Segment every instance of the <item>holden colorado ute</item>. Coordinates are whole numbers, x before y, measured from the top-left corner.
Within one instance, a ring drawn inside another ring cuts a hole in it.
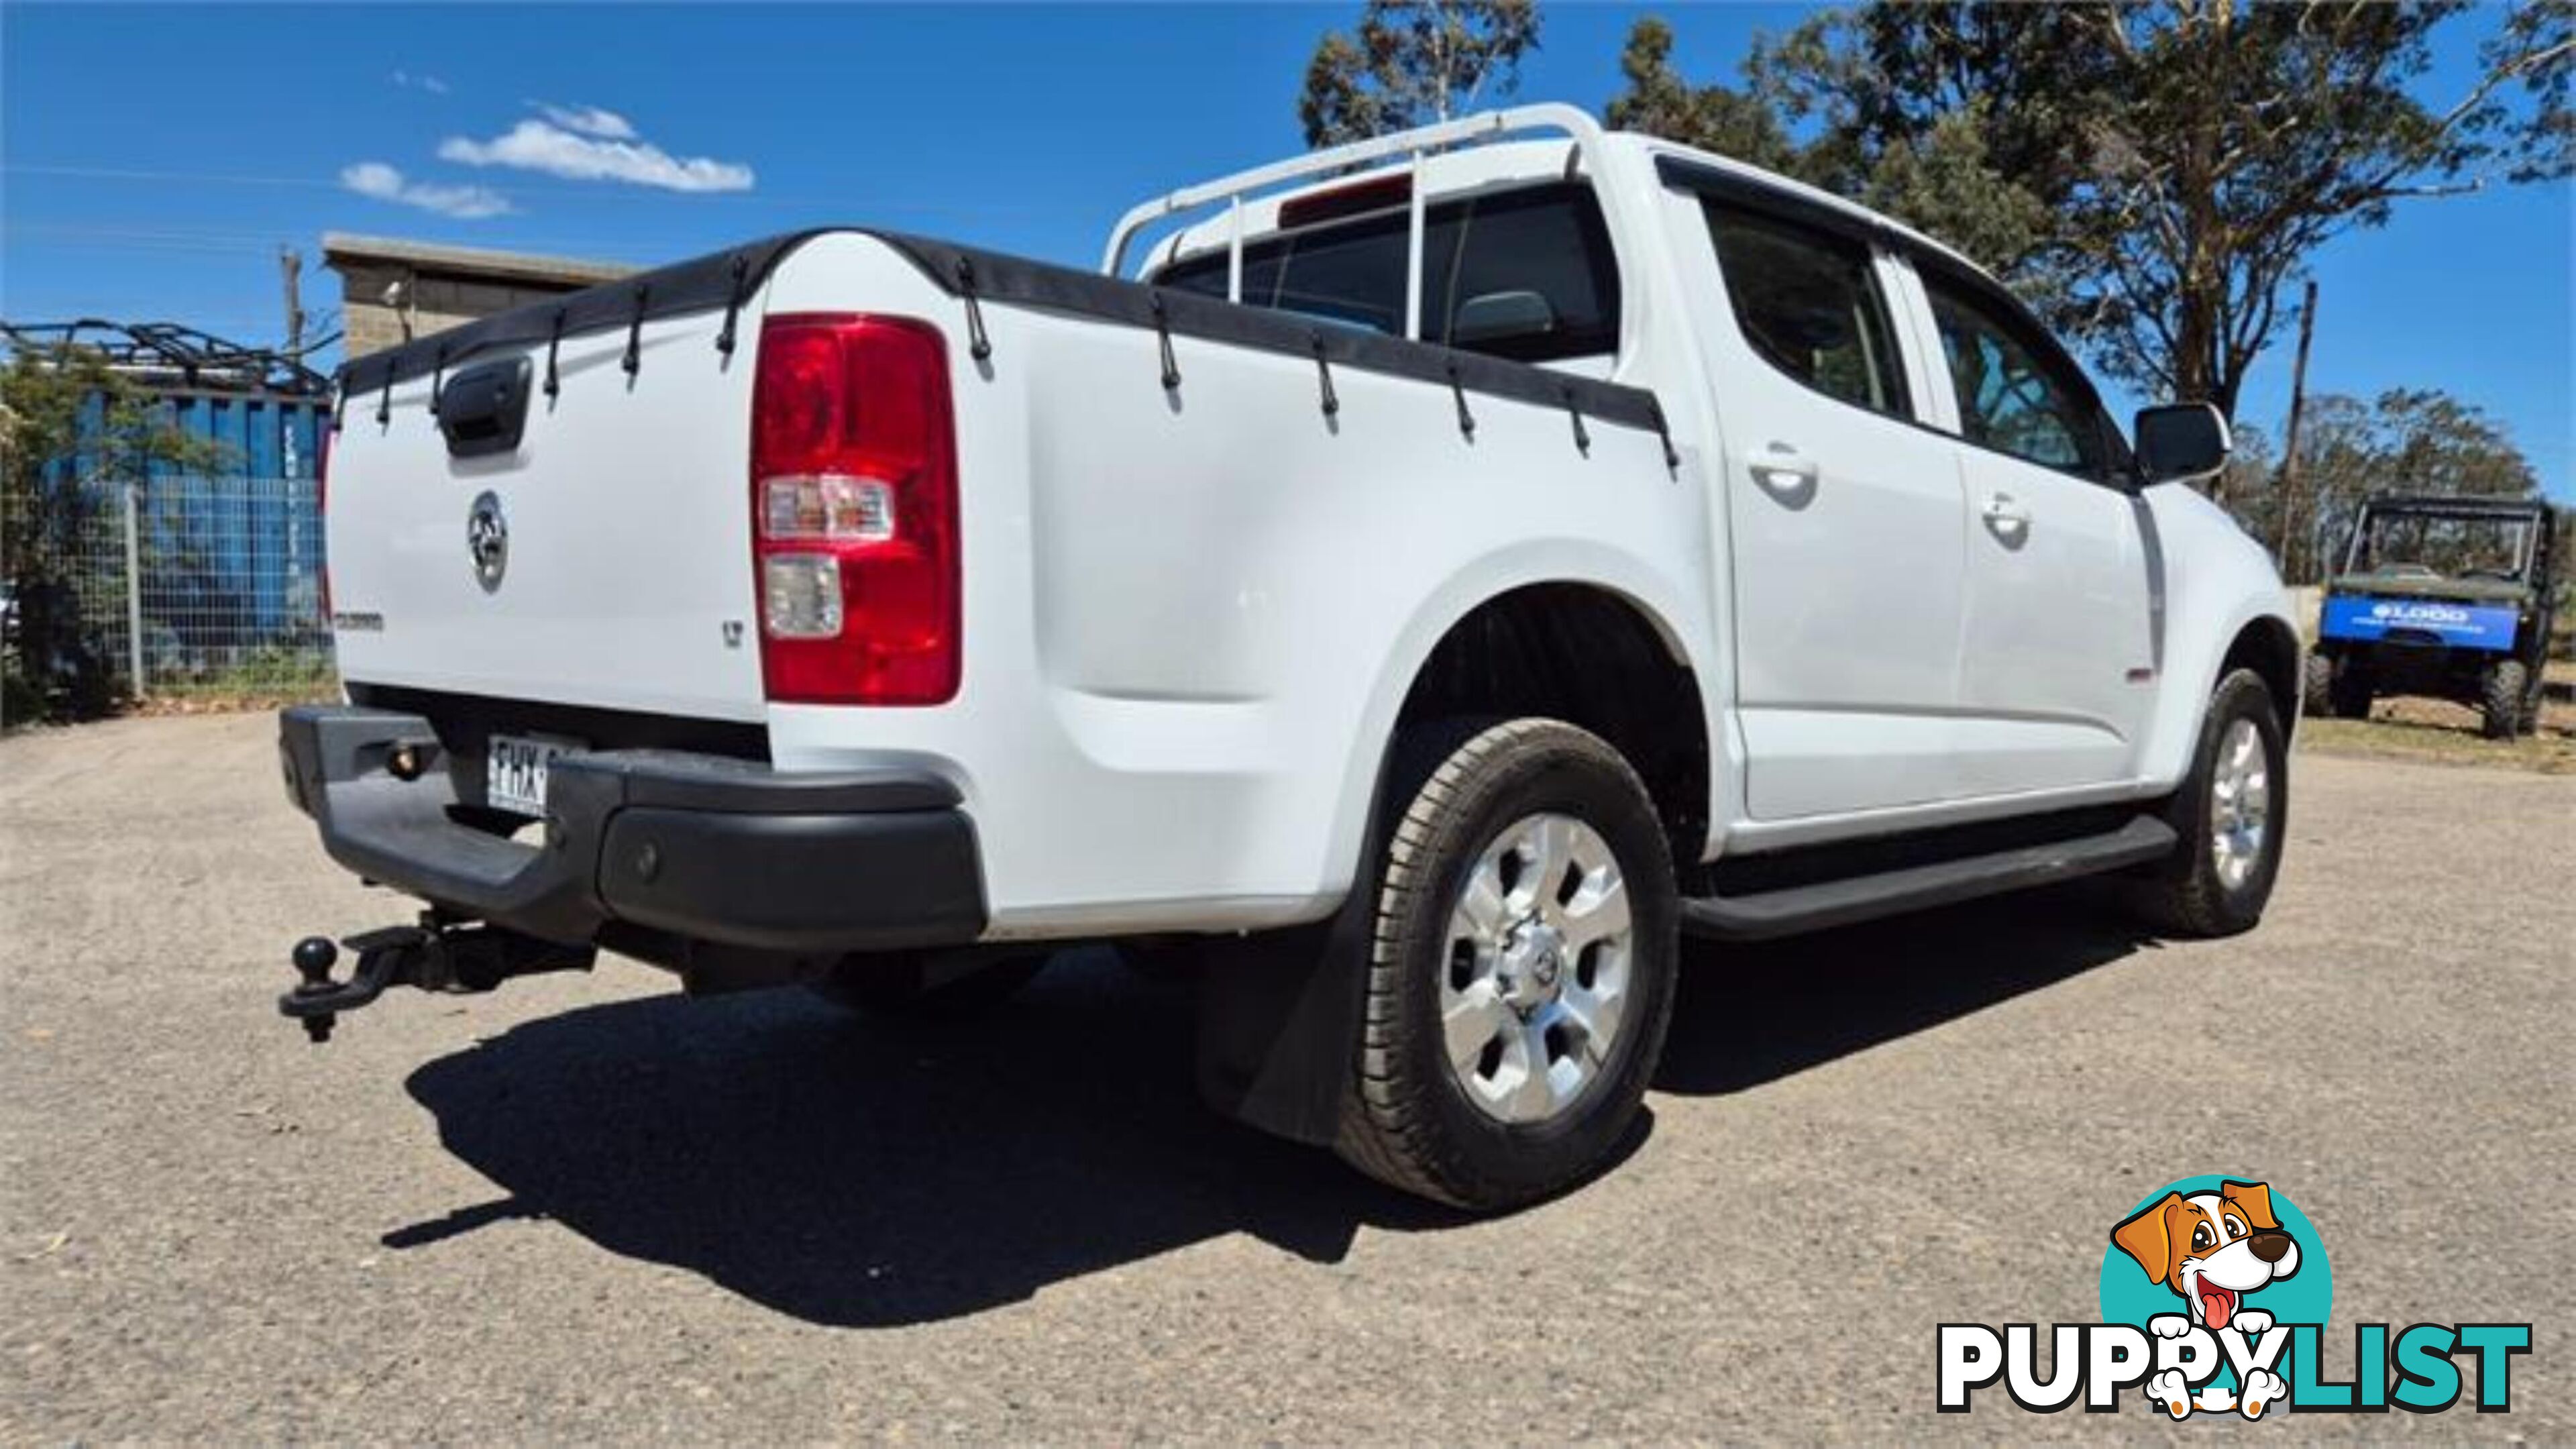
[[[1682,937],[1768,938],[2090,873],[2120,873],[2163,931],[2216,936],[2255,924],[2280,862],[2300,641],[2267,556],[2191,486],[2222,467],[2228,431],[2204,405],[2146,409],[2127,442],[2084,374],[2012,294],[1944,245],[1843,200],[1727,160],[1535,105],[1323,151],[1171,193],[1125,215],[1095,273],[859,226],[782,235],[507,313],[349,362],[329,472],[327,597],[348,702],[282,717],[285,786],[344,868],[426,903],[416,922],[355,935],[349,976],[330,937],[302,940],[282,1009],[315,1035],[392,985],[472,991],[611,951],[671,969],[692,993],[801,982],[867,1011],[951,1010],[1000,997],[1074,941],[1197,955],[1199,1085],[1217,1108],[1447,1203],[1503,1208],[1579,1182],[1632,1130],[1672,1012]]]

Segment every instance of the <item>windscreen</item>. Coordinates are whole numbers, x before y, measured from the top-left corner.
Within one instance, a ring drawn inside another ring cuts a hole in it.
[[[1619,282],[1617,268],[1597,201],[1586,185],[1557,183],[1432,204],[1425,208],[1423,339],[1489,355],[1533,362],[1613,353],[1618,345]],[[1401,207],[1269,237],[1245,245],[1242,302],[1251,305],[1391,335],[1403,335],[1410,215]],[[1227,295],[1229,258],[1223,249],[1179,260],[1152,279],[1160,285],[1221,298]]]
[[[2443,580],[2520,581],[2527,562],[2531,520],[2423,512],[2372,510],[2356,542],[2348,568],[2350,573]]]

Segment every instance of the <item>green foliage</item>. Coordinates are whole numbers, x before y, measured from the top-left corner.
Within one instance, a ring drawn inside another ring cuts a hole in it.
[[[2576,59],[2576,2],[2520,0],[2481,49],[2478,78],[2432,105],[2419,98],[2431,61],[2430,37],[2464,12],[2460,3],[2260,5],[2198,0],[2159,4],[1874,4],[1827,14],[1753,50],[1738,88],[1690,85],[1669,71],[1670,29],[1641,20],[1622,59],[1628,87],[1609,107],[1613,121],[1729,152],[1861,200],[1916,224],[2022,285],[2112,373],[2156,394],[2211,399],[2232,416],[2246,373],[2292,312],[2280,299],[2318,246],[2346,229],[2382,224],[2398,201],[2568,175],[2576,147],[2567,94]]]
[[[176,429],[159,406],[129,386],[88,349],[65,347],[47,350],[18,349],[0,369],[0,577],[6,580],[12,613],[6,653],[9,716],[14,722],[37,712],[61,718],[101,713],[113,703],[113,664],[86,644],[72,562],[103,522],[113,495],[99,481],[145,484],[156,469],[202,469],[218,464],[220,448]]]
[[[1606,119],[1613,128],[1642,132],[1689,144],[1780,173],[1796,176],[1805,173],[1806,152],[1790,140],[1775,106],[1762,97],[1720,84],[1693,85],[1670,67],[1674,35],[1666,22],[1650,15],[1633,25],[1619,63],[1627,88],[1606,107]]]
[[[2290,582],[2315,582],[2339,568],[2362,502],[2370,496],[2395,493],[2534,499],[2540,495],[2538,475],[2504,428],[2478,408],[2438,390],[2394,389],[2368,403],[2338,394],[2311,398],[2302,425],[2291,534],[2280,567]],[[2267,467],[2232,474],[2225,498],[2241,522],[2257,539],[2280,538],[2282,496],[2279,470]]]
[[[1481,98],[1504,98],[1516,90],[1518,60],[1538,44],[1539,21],[1535,0],[1368,0],[1354,32],[1329,32],[1320,40],[1307,69],[1298,111],[1307,142],[1315,148],[1336,145],[1438,121],[1474,109]]]
[[[335,675],[328,650],[289,643],[267,643],[248,650],[227,663],[202,665],[190,671],[155,674],[152,686],[154,696],[193,696],[229,701],[257,700],[310,701],[328,698],[335,686]]]

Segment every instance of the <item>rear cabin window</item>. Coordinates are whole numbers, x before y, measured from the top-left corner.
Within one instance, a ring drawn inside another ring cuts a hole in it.
[[[1703,202],[1738,325],[1748,343],[1771,365],[1809,387],[1850,404],[1882,413],[1907,416],[1909,403],[1889,311],[1878,285],[1868,245],[1825,231],[1704,198]]]
[[[1424,217],[1423,339],[1480,353],[1529,363],[1616,352],[1620,281],[1598,202],[1587,185],[1556,184],[1430,204]],[[1403,335],[1409,216],[1403,207],[1267,238],[1244,246],[1243,303],[1394,336]],[[1154,278],[1162,286],[1223,298],[1228,290],[1228,256],[1221,249],[1177,262]]]

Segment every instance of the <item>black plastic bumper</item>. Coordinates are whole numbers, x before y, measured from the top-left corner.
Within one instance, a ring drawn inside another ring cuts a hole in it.
[[[354,872],[457,913],[556,941],[589,942],[617,921],[691,940],[775,951],[816,952],[958,944],[976,940],[987,922],[977,841],[954,786],[933,775],[905,771],[779,772],[762,763],[667,751],[606,751],[558,755],[549,766],[546,820],[534,841],[504,838],[465,822],[434,729],[419,715],[346,706],[306,706],[281,715],[280,754],[289,796],[317,822],[327,853]],[[391,763],[406,745],[415,778],[398,778]]]

